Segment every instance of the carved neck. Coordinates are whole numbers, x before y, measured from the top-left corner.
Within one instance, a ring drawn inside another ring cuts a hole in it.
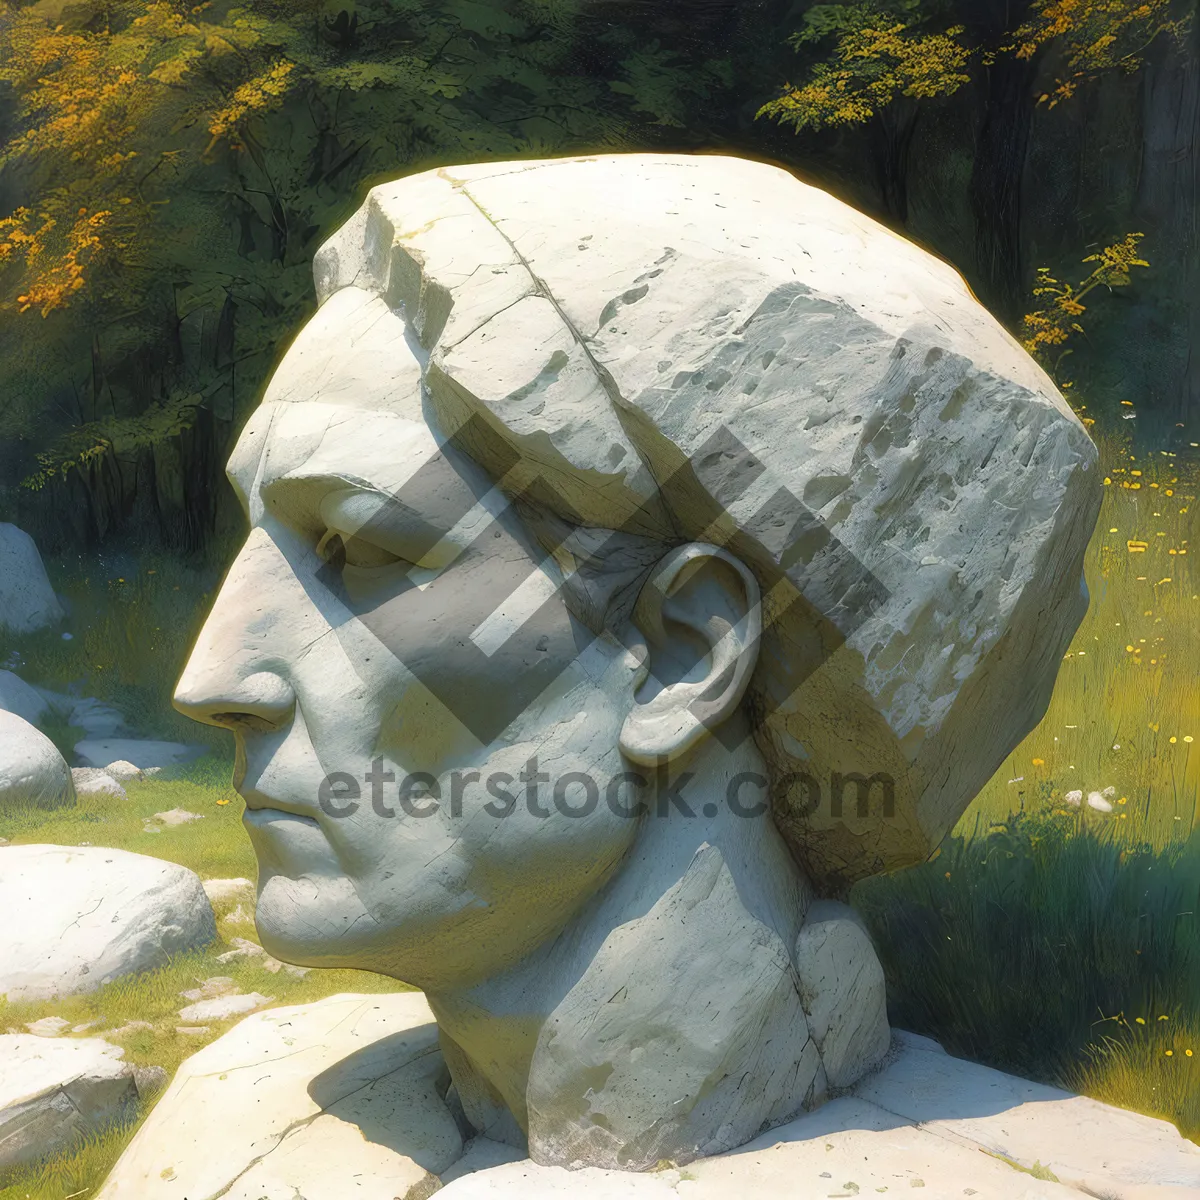
[[[816,1082],[820,1063],[801,1009],[791,952],[811,894],[765,810],[766,790],[747,777],[734,801],[761,815],[741,816],[729,804],[730,783],[741,774],[765,779],[762,760],[749,737],[732,752],[708,737],[682,772],[642,793],[649,810],[629,857],[609,884],[552,940],[501,974],[469,987],[429,995],[459,1097],[472,1124],[490,1136],[521,1144],[541,1163],[644,1169],[666,1158],[680,1162],[733,1147],[800,1110]]]

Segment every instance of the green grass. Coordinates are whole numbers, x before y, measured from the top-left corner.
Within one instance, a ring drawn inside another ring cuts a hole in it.
[[[1087,793],[1113,787],[1114,816],[1126,841],[1165,847],[1186,839],[1200,817],[1200,687],[1196,686],[1200,662],[1200,509],[1195,502],[1200,483],[1198,464],[1159,454],[1136,461],[1121,445],[1102,441],[1102,461],[1109,464],[1102,509],[1084,566],[1092,602],[1064,659],[1047,713],[975,800],[955,832],[969,833],[979,818],[1003,821],[1010,812],[1064,804],[1064,797],[1075,789]]]
[[[1131,1096],[1137,1097],[1139,1111],[1175,1122],[1181,1130],[1196,1140],[1200,1140],[1200,1049],[1200,1020],[1195,1015],[1174,1021],[1169,1015],[1149,1011],[1143,1016],[1121,1014],[1110,1022],[1110,1027],[1098,1045],[1091,1048],[1086,1061],[1064,1073],[1064,1082],[1075,1090],[1107,1102],[1121,1105]]]
[[[1138,1031],[1137,1017],[1174,1030],[1196,1025],[1200,1009],[1200,838],[1169,851],[1126,848],[1111,826],[1099,829],[1084,817],[1051,813],[1014,816],[1005,826],[948,840],[934,862],[858,885],[852,898],[872,929],[888,979],[889,1009],[894,1024],[938,1038],[951,1052],[1029,1077],[1059,1083],[1126,1107],[1170,1117],[1190,1137],[1200,1136],[1200,1110],[1185,1104],[1168,1110],[1165,1096],[1151,1094],[1152,1076],[1128,1066],[1144,1060],[1144,1046],[1120,1033],[1125,1022]],[[1194,1096],[1200,1094],[1200,1058],[1187,1058],[1182,1049],[1175,1066]]]
[[[117,1160],[136,1127],[153,1105],[139,1105],[138,1117],[128,1125],[111,1127],[99,1134],[80,1139],[71,1151],[63,1153],[14,1175],[6,1186],[0,1187],[0,1200],[77,1200],[94,1194]]]
[[[121,574],[96,559],[84,564],[46,563],[55,591],[66,600],[70,615],[63,625],[33,634],[5,637],[5,650],[19,657],[15,670],[26,682],[62,692],[77,684],[84,694],[118,707],[138,736],[185,741],[224,751],[226,736],[221,731],[194,723],[171,708],[170,700],[190,649],[211,604],[218,578],[216,571],[194,568],[166,557],[147,558],[134,573]],[[67,733],[56,723],[50,735],[63,749],[71,749],[54,735]],[[63,641],[64,631],[73,636]]]
[[[128,850],[176,862],[197,872],[203,878],[255,877],[256,860],[241,822],[244,804],[231,785],[231,760],[211,754],[175,772],[176,777],[126,781],[127,800],[121,801],[103,794],[81,795],[76,806],[52,810],[6,811],[0,815],[0,834],[15,844],[36,842],[66,845],[92,844]],[[145,830],[154,813],[181,808],[200,814],[204,819],[150,833]]]

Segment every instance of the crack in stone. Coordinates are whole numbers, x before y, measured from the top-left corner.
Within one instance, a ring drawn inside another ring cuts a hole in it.
[[[538,281],[534,278],[529,291],[524,292],[514,300],[493,312],[477,325],[451,343],[439,343],[439,348],[444,355],[448,354],[511,308],[528,298],[542,294],[538,289]]]
[[[462,193],[505,241],[534,284],[538,294],[547,299],[582,352],[614,407],[619,413],[626,404],[611,373],[594,356],[583,334],[569,317],[547,284],[534,270],[531,264],[513,240],[501,228],[491,215],[471,192],[468,185],[460,184],[460,189]]]
[[[897,1119],[909,1128],[923,1132],[947,1142],[964,1148],[975,1149],[988,1154],[994,1154],[975,1140],[953,1131],[936,1128],[925,1122],[909,1118],[875,1101],[868,1100],[853,1090],[847,1093],[861,1102],[877,1109]],[[1105,1200],[1105,1198],[1075,1183],[1067,1183],[1059,1180],[1060,1185],[1084,1195],[1095,1197],[1095,1200]]]
[[[314,1113],[289,1123],[281,1132],[271,1146],[249,1161],[226,1185],[208,1196],[205,1200],[218,1200],[228,1194],[235,1184],[276,1150],[295,1132],[310,1125],[321,1116],[329,1114],[332,1108],[429,1056],[438,1052],[438,1047],[434,1046],[417,1053],[405,1063],[382,1075],[367,1081],[339,1096]],[[245,1066],[262,1066],[261,1062]],[[195,1078],[206,1078],[212,1076],[198,1076]]]

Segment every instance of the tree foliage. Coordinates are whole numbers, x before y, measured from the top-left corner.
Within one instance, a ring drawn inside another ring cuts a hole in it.
[[[1060,53],[1067,71],[1040,99],[1051,106],[1075,93],[1081,85],[1109,69],[1136,70],[1151,42],[1163,35],[1182,41],[1192,14],[1174,15],[1173,0],[1039,0],[1012,34],[993,44],[968,42],[966,26],[955,15],[972,0],[851,0],[838,4],[817,4],[805,12],[801,29],[788,40],[797,50],[813,43],[829,43],[828,57],[811,64],[804,82],[785,85],[780,94],[760,108],[758,114],[796,128],[819,128],[864,122],[901,98],[949,97],[972,79],[971,72],[991,66],[1003,54],[1029,60],[1051,46]]]
[[[959,122],[965,109],[971,122],[968,183],[971,229],[964,265],[984,303],[1016,329],[1022,323],[1028,283],[1022,249],[1023,176],[1036,107],[1054,108],[1106,73],[1137,71],[1154,41],[1182,43],[1194,20],[1186,0],[845,0],[809,6],[789,43],[804,56],[805,70],[798,83],[789,83],[756,114],[801,132],[866,125],[869,155],[875,169],[879,207],[894,225],[907,227],[909,160],[917,121],[930,105],[953,100]],[[1053,306],[1033,314],[1040,322],[1031,334],[1041,350],[1072,331],[1058,320],[1063,310]],[[1038,279],[1039,298],[1054,281]],[[946,128],[962,129],[947,116]]]
[[[1134,268],[1149,268],[1148,261],[1140,257],[1139,244],[1143,237],[1142,233],[1129,233],[1120,241],[1084,258],[1084,264],[1096,264],[1088,275],[1077,284],[1062,281],[1053,276],[1047,267],[1039,268],[1033,295],[1042,299],[1042,307],[1024,316],[1025,336],[1022,343],[1026,350],[1050,369],[1060,387],[1069,388],[1072,384],[1059,378],[1059,369],[1064,358],[1072,352],[1069,342],[1085,333],[1081,320],[1088,307],[1083,302],[1093,290],[1102,287],[1110,290],[1129,286]]]
[[[1038,100],[1051,107],[1075,94],[1082,85],[1113,68],[1133,73],[1141,66],[1147,49],[1161,35],[1182,44],[1193,14],[1175,15],[1171,0],[1041,0],[1004,49],[1022,58],[1031,58],[1046,46],[1056,43],[1067,69]]]
[[[831,57],[814,65],[807,81],[799,86],[786,85],[781,94],[761,107],[757,113],[798,129],[861,123],[877,114],[898,97],[925,98],[951,95],[970,79],[965,70],[971,53],[962,41],[964,27],[954,24],[940,31],[927,31],[916,0],[886,8],[872,0],[841,5],[816,5],[805,13],[803,27],[788,41],[797,48],[832,37]]]
[[[426,164],[616,148],[653,139],[655,128],[676,128],[729,78],[725,63],[684,58],[619,26],[592,19],[575,0],[443,0],[358,0],[230,0],[0,0],[0,107],[11,111],[0,153],[0,434],[29,444],[33,488],[71,475],[93,491],[129,493],[151,447],[207,420],[210,440],[226,440],[287,337],[312,303],[309,265],[316,242],[359,202],[358,180],[398,175]],[[120,504],[108,503],[108,523],[121,519]]]

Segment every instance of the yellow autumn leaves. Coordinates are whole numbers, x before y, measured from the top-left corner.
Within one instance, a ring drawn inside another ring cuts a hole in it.
[[[831,61],[817,65],[809,82],[799,87],[788,86],[779,97],[762,106],[757,115],[770,117],[797,129],[862,123],[900,95],[922,99],[951,94],[970,80],[966,72],[970,51],[958,40],[964,29],[957,25],[942,33],[922,34],[902,22],[881,20],[870,15],[868,6],[864,6],[863,25],[844,34],[837,43]]]
[[[89,213],[81,208],[63,237],[55,237],[58,223],[54,217],[44,213],[36,215],[21,207],[9,218],[0,219],[0,264],[21,256],[27,268],[33,268],[31,286],[16,298],[20,312],[36,307],[44,315],[65,303],[70,294],[84,286],[84,271],[89,257],[100,244],[100,231],[111,214],[105,210]]]
[[[179,154],[198,159],[242,123],[278,103],[290,86],[295,64],[282,60],[268,47],[264,19],[247,13],[226,22],[205,19],[208,4],[197,4],[187,15],[165,0],[151,0],[146,4],[117,6],[102,27],[57,24],[38,6],[5,8],[0,30],[0,83],[8,85],[18,104],[18,132],[0,147],[0,167],[13,166],[27,174],[26,192],[37,198],[0,219],[0,269],[4,276],[0,304],[46,316],[78,295],[106,256],[130,246],[153,201],[141,194],[143,181],[164,167],[175,169]],[[215,67],[200,77],[193,68],[204,60]],[[196,141],[206,128],[211,141]]]
[[[278,61],[255,78],[243,84],[236,89],[230,102],[218,111],[211,120],[209,127],[212,138],[207,149],[211,150],[217,141],[233,132],[237,125],[249,116],[266,109],[286,93],[289,79],[296,65],[287,61]]]
[[[1038,269],[1038,280],[1033,292],[1035,297],[1043,298],[1043,307],[1023,317],[1026,333],[1022,341],[1023,347],[1053,370],[1061,360],[1061,354],[1054,357],[1053,348],[1065,346],[1073,334],[1084,333],[1078,319],[1086,310],[1083,300],[1094,289],[1101,286],[1112,288],[1128,286],[1134,268],[1148,268],[1149,262],[1139,256],[1138,245],[1144,235],[1140,233],[1129,233],[1121,240],[1081,260],[1086,264],[1096,264],[1090,273],[1077,285],[1058,280],[1045,266]]]
[[[1055,42],[1070,72],[1039,99],[1050,106],[1073,95],[1082,83],[1108,69],[1137,70],[1150,43],[1162,34],[1181,40],[1188,27],[1188,18],[1172,19],[1168,0],[1044,0],[1034,5],[1029,17],[1002,43],[989,46],[967,46],[961,24],[930,32],[921,28],[925,16],[906,17],[913,5],[889,5],[883,0],[867,0],[841,7],[834,25],[809,25],[791,40],[795,47],[833,33],[836,39],[830,59],[815,64],[806,83],[785,86],[780,95],[760,108],[758,114],[798,129],[862,123],[900,97],[925,98],[950,95],[970,81],[969,69],[974,62],[986,67],[1003,54],[1028,59]]]
[[[1028,19],[1018,29],[1009,48],[1019,58],[1030,59],[1052,41],[1057,41],[1069,72],[1038,98],[1050,108],[1072,96],[1084,82],[1106,70],[1119,69],[1128,72],[1137,70],[1150,43],[1161,34],[1180,41],[1188,28],[1189,18],[1173,18],[1170,0],[1051,0],[1035,5]]]

